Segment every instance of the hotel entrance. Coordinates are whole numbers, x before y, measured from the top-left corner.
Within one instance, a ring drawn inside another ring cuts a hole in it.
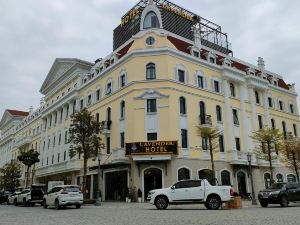
[[[146,201],[148,194],[149,191],[154,189],[158,189],[162,188],[162,170],[157,168],[149,168],[144,171],[144,201]]]

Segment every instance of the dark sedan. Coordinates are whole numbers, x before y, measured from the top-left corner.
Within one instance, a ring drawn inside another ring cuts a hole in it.
[[[288,206],[290,202],[295,202],[299,201],[300,203],[300,183],[294,182],[290,182],[288,183],[276,183],[272,185],[268,188],[264,190],[259,192],[258,197],[260,204],[262,207],[266,207],[270,204],[279,204],[283,207],[287,207]]]

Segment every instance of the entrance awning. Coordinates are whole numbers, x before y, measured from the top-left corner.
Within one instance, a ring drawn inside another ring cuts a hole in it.
[[[151,155],[135,156],[133,155],[132,157],[133,161],[170,161],[171,159],[171,155]]]

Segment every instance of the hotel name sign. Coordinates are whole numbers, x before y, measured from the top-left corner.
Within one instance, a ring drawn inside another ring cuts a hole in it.
[[[166,4],[161,4],[160,6],[164,9],[174,14],[184,18],[190,21],[194,21],[194,20],[193,16],[189,15],[182,10],[177,9],[170,6]],[[133,9],[126,15],[122,18],[121,23],[121,27],[123,27],[129,22],[141,13],[140,9],[139,8],[137,9]]]
[[[126,143],[126,155],[149,155],[168,154],[178,154],[178,142],[176,141],[153,141],[149,142],[140,142],[130,143]]]

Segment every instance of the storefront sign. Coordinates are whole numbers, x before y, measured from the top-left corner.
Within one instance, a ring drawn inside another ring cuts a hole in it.
[[[132,9],[127,15],[122,18],[121,23],[121,27],[124,27],[129,21],[133,19],[138,15],[139,15],[140,12],[139,9]]]
[[[154,141],[150,142],[140,142],[130,143],[126,143],[126,155],[148,155],[167,154],[178,154],[178,142],[176,141]]]

